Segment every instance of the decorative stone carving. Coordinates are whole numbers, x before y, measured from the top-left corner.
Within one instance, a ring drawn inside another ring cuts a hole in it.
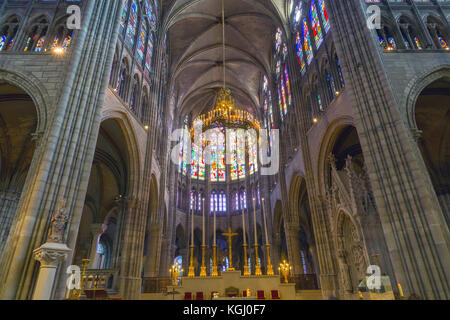
[[[35,260],[39,261],[41,265],[41,268],[50,268],[48,267],[57,268],[58,264],[66,259],[68,255],[71,251],[65,244],[55,243],[47,243],[32,252],[33,253]]]
[[[60,201],[52,215],[51,224],[47,239],[47,242],[60,243],[64,243],[64,234],[69,218],[69,214],[65,207],[66,203],[66,199],[62,198],[61,197]]]

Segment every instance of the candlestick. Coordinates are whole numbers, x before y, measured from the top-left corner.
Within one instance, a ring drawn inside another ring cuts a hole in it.
[[[191,231],[191,241],[190,252],[191,250],[190,259],[190,264],[188,273],[188,277],[195,277],[194,260],[194,237],[194,212],[192,208],[192,212]]]
[[[262,198],[262,208],[264,223],[265,231],[266,245],[269,244],[268,237],[268,231],[267,227],[266,218],[264,202],[264,198]]]
[[[192,220],[191,223],[191,244],[194,245],[194,212],[192,208],[191,212],[192,210],[191,215]]]
[[[400,296],[400,299],[404,299],[404,295],[402,287],[400,283],[398,283],[398,287]]]
[[[202,222],[202,244],[204,247],[205,243],[205,209],[204,204],[205,200],[203,197],[202,202],[203,211]]]
[[[246,236],[245,219],[245,210],[243,207],[242,212],[242,216],[243,232],[243,242],[245,246],[247,244],[246,240]]]
[[[213,277],[217,277],[218,275],[217,261],[216,256],[216,250],[217,248],[215,242],[213,245],[213,263],[211,276]]]
[[[218,244],[217,243],[216,238],[216,212],[214,202],[213,200],[213,205],[214,209],[213,207],[214,217],[214,227],[213,231],[214,237],[214,245]]]
[[[257,240],[257,230],[256,213],[255,202],[255,198],[253,198],[253,203],[254,219],[254,237],[255,243],[256,245],[258,241]]]
[[[202,263],[200,273],[200,277],[205,277],[207,276],[206,272],[205,255],[206,245],[202,245]]]
[[[256,259],[255,268],[255,275],[259,276],[262,275],[261,266],[259,260],[258,248],[257,233],[256,214],[255,202],[255,198],[253,198],[254,219],[254,226],[255,242],[254,246],[255,248],[255,261]]]

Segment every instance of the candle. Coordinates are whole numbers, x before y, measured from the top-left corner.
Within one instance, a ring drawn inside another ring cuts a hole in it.
[[[205,210],[204,203],[205,199],[203,197],[202,202],[203,211],[202,224],[202,231],[203,229],[202,236],[202,245],[205,245]]]
[[[253,198],[253,202],[254,216],[254,232],[255,244],[257,244],[258,243],[257,238],[257,228],[256,217],[256,213],[255,198]]]
[[[192,208],[192,215],[191,230],[191,245],[194,245],[194,211]]]
[[[267,228],[266,217],[264,203],[264,198],[262,198],[262,207],[264,223],[265,231],[266,244],[268,244],[269,243],[268,238],[268,232]]]
[[[213,227],[214,233],[213,231],[214,235],[214,246],[216,243],[216,212],[215,208],[214,201],[211,203],[213,203],[214,219],[214,229]]]
[[[243,242],[245,246],[247,244],[246,239],[246,235],[245,220],[245,211],[243,207],[242,212],[242,216],[243,232]]]
[[[398,287],[401,299],[402,297],[403,299],[404,295],[403,290],[401,285],[402,284],[398,283]]]

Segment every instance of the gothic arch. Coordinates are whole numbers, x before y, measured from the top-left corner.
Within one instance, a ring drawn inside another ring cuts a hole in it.
[[[343,129],[349,126],[354,126],[353,118],[348,117],[344,117],[335,120],[329,125],[327,129],[323,134],[320,140],[321,142],[319,150],[319,153],[316,170],[317,174],[316,181],[318,181],[321,192],[325,194],[327,189],[328,163],[328,158],[334,146],[336,141],[339,137]]]
[[[48,100],[49,95],[43,84],[40,83],[38,79],[31,75],[25,75],[17,71],[13,71],[2,69],[0,69],[0,81],[4,81],[23,90],[26,94],[30,96],[36,108],[37,116],[37,124],[36,133],[43,134],[48,127],[47,121],[47,115],[49,111],[49,105],[51,105]]]
[[[416,115],[416,103],[419,96],[424,89],[431,84],[436,81],[442,78],[450,78],[450,64],[444,64],[436,66],[427,70],[421,74],[413,78],[406,87],[404,93],[405,98],[406,114],[407,119],[410,130],[417,130]]]
[[[142,159],[144,155],[144,151],[140,147],[137,140],[137,135],[135,127],[132,123],[129,115],[121,111],[109,110],[102,115],[102,123],[108,120],[113,119],[118,123],[122,130],[126,143],[128,157],[129,175],[129,184],[130,188],[129,191],[130,195],[137,194],[138,190],[141,180],[140,174],[142,167]]]

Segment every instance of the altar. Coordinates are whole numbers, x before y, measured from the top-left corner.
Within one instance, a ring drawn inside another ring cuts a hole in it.
[[[278,297],[282,300],[295,300],[296,296],[295,283],[281,283],[279,276],[275,275],[271,276],[265,275],[257,276],[253,275],[249,276],[243,276],[240,271],[228,271],[220,273],[222,275],[215,277],[187,277],[183,278],[181,286],[169,286],[167,289],[168,293],[175,293],[167,298],[171,300],[185,300],[186,293],[191,294],[191,299],[195,300],[200,292],[203,296],[203,300],[209,300],[213,299],[213,293],[218,294],[214,300],[247,300],[258,299],[258,291],[260,295],[264,292],[264,297],[268,300],[272,299],[272,292],[277,292]],[[230,295],[226,293],[232,289],[236,289],[236,295]]]

